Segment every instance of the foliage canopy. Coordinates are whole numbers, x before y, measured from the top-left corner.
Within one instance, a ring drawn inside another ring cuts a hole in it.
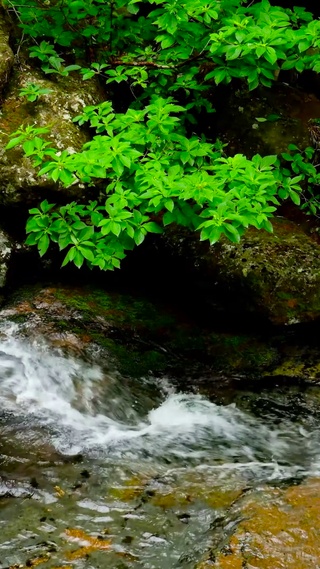
[[[239,0],[4,0],[8,11],[14,13],[30,45],[29,54],[47,75],[65,76],[72,72],[80,73],[84,81],[97,77],[106,86],[106,100],[99,105],[86,107],[74,120],[81,125],[88,125],[93,133],[92,139],[79,153],[60,152],[45,140],[45,131],[29,124],[13,133],[6,149],[21,145],[40,173],[67,187],[79,183],[86,185],[104,184],[103,196],[95,201],[73,202],[61,208],[45,201],[37,208],[32,208],[27,225],[28,243],[37,246],[42,256],[52,241],[67,251],[62,265],[71,261],[79,267],[84,263],[104,269],[118,268],[127,251],[142,243],[149,232],[161,233],[168,224],[177,223],[199,232],[201,239],[215,243],[223,235],[236,243],[249,225],[272,232],[270,219],[281,200],[290,199],[297,205],[306,186],[319,183],[318,172],[311,162],[314,152],[311,147],[302,152],[293,146],[280,157],[255,155],[251,160],[241,154],[229,156],[222,142],[206,139],[198,123],[199,111],[213,121],[212,92],[221,83],[229,84],[235,81],[251,91],[262,85],[270,88],[283,70],[320,72],[320,22],[303,8],[284,9],[270,4],[268,0],[253,3]],[[31,83],[20,93],[35,104],[47,91]],[[311,196],[304,205],[316,213],[318,205],[317,198]]]

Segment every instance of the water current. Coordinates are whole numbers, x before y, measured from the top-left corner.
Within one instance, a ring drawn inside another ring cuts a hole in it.
[[[319,410],[312,414],[305,411],[305,396],[292,391],[290,401],[275,391],[260,393],[258,398],[265,408],[263,413],[256,395],[242,391],[242,395],[231,396],[229,404],[221,404],[212,387],[212,396],[205,396],[195,390],[182,390],[172,378],[149,377],[137,379],[125,378],[110,368],[97,349],[86,361],[68,356],[46,344],[44,340],[30,340],[19,337],[19,327],[3,326],[0,344],[0,391],[2,484],[0,555],[0,567],[35,565],[41,562],[46,567],[103,567],[152,569],[195,568],[209,547],[224,540],[232,519],[230,512],[235,501],[251,489],[267,484],[285,485],[320,473]],[[293,400],[302,401],[300,416],[289,411]],[[313,397],[320,400],[318,388],[313,388]],[[225,524],[216,524],[223,516],[227,517]]]

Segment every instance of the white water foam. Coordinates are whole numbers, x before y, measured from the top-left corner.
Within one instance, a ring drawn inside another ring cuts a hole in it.
[[[277,429],[239,410],[235,405],[219,406],[199,395],[177,393],[166,386],[160,403],[142,417],[128,408],[127,420],[119,421],[102,412],[101,400],[109,398],[112,403],[114,385],[119,390],[119,382],[126,402],[126,386],[121,387],[121,378],[107,374],[99,365],[85,362],[52,350],[45,342],[30,342],[17,337],[18,328],[12,327],[5,330],[6,336],[0,343],[0,404],[2,411],[9,411],[13,416],[24,420],[24,424],[43,427],[51,443],[62,453],[95,452],[102,456],[115,456],[125,453],[147,457],[172,457],[201,463],[205,460],[215,468],[225,467],[243,468],[264,467],[277,471],[277,462],[299,470],[294,462],[303,452],[308,454],[308,446],[313,450],[307,460],[314,465],[320,463],[318,448],[310,434],[300,432],[296,426],[289,424]]]

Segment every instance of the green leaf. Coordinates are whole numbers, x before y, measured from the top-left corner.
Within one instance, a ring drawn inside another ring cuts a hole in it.
[[[34,232],[43,231],[43,228],[39,227],[38,219],[33,217],[31,218],[29,218],[26,225],[26,233]]]
[[[232,60],[237,59],[240,55],[242,51],[242,46],[230,46],[226,51],[226,59],[228,60]]]
[[[201,241],[205,240],[209,240],[211,245],[215,243],[220,239],[222,232],[222,228],[220,227],[214,227],[212,228],[206,228],[202,229],[200,236]]]
[[[78,236],[80,241],[84,241],[90,239],[91,239],[94,234],[94,227],[92,226],[87,226],[80,231],[79,236]]]
[[[5,147],[5,150],[9,150],[20,144],[24,139],[24,136],[20,136],[18,137],[12,138]]]
[[[168,199],[164,201],[164,205],[166,209],[170,212],[172,212],[174,208],[174,201],[172,199]]]
[[[84,261],[84,257],[80,251],[81,250],[77,249],[75,254],[74,257],[73,261],[77,268],[81,268],[81,265],[82,267]]]
[[[267,117],[267,121],[270,122],[275,122],[279,120],[281,120],[281,116],[277,114],[269,114]]]
[[[265,220],[263,223],[263,229],[264,229],[270,233],[273,233],[273,227],[270,221],[269,220]]]
[[[263,168],[268,167],[274,164],[277,160],[277,156],[275,155],[270,155],[262,158],[260,165],[260,168]]]
[[[294,191],[290,189],[289,191],[289,195],[292,201],[295,205],[300,205],[300,198],[299,194]]]
[[[148,232],[161,234],[162,232],[163,234],[163,230],[157,223],[153,222],[148,222],[143,225],[143,228],[147,230]]]
[[[74,246],[70,248],[62,263],[61,267],[63,267],[71,261],[73,261],[73,260],[75,256],[77,251],[75,247]]]
[[[175,215],[169,211],[165,213],[163,217],[163,224],[164,226],[168,225],[172,223],[176,220]]]
[[[62,250],[66,247],[72,244],[72,239],[71,241],[70,235],[65,235],[67,236],[62,235],[60,237],[59,235],[58,241],[59,249]]]
[[[224,223],[222,228],[224,233],[229,240],[235,243],[239,243],[240,241],[240,235],[237,229],[231,224]]]
[[[161,42],[161,47],[162,49],[166,49],[170,47],[174,44],[175,40],[173,36],[171,36],[167,35]]]
[[[134,234],[134,240],[136,244],[136,245],[140,245],[144,240],[145,238],[145,234],[140,230],[136,230]]]
[[[28,245],[36,245],[39,239],[39,234],[37,233],[31,233],[27,238],[25,242]]]
[[[265,58],[269,63],[274,64],[277,60],[277,54],[274,48],[270,47],[267,47],[265,52],[264,55]]]
[[[41,256],[42,256],[47,252],[50,242],[50,240],[47,234],[45,234],[39,239],[38,243],[38,247],[40,255]]]
[[[94,261],[94,254],[90,248],[82,246],[79,246],[79,250],[84,258],[89,261],[92,262]]]

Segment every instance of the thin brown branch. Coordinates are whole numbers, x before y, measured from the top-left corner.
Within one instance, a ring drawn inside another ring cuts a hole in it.
[[[113,66],[116,65],[120,65],[136,67],[150,67],[158,69],[177,69],[184,66],[189,64],[201,58],[206,59],[204,54],[201,51],[201,53],[191,57],[178,63],[169,65],[167,64],[161,64],[154,61],[123,61],[120,57],[119,59],[111,58],[108,63]]]

